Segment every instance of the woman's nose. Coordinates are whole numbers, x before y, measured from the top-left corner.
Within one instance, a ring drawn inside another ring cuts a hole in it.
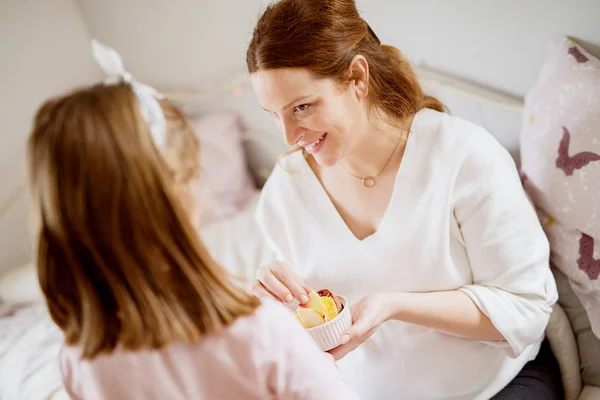
[[[281,128],[283,132],[286,145],[291,146],[296,144],[298,135],[297,132],[298,131],[297,126],[293,121],[289,120],[285,120],[281,119]]]

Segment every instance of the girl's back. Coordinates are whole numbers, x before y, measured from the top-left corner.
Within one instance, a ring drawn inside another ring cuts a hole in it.
[[[352,395],[346,387],[339,385],[341,375],[315,347],[310,338],[299,329],[292,315],[279,304],[269,301],[261,305],[253,315],[239,318],[230,327],[195,344],[173,343],[160,350],[129,352],[118,351],[109,356],[101,356],[91,360],[81,360],[79,352],[72,348],[64,348],[61,354],[61,367],[67,388],[73,398],[94,399],[167,399],[171,400],[204,399],[228,399],[261,400],[278,398],[289,399],[353,399]]]

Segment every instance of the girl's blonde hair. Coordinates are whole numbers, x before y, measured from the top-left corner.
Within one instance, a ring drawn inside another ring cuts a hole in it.
[[[164,149],[160,149],[162,157],[166,162],[172,177],[175,189],[177,190],[179,198],[188,213],[194,220],[198,218],[196,207],[198,206],[197,190],[200,178],[200,161],[199,154],[200,152],[199,141],[188,118],[176,107],[166,100],[161,100],[160,103],[165,115],[167,132],[167,142]],[[200,221],[194,221],[196,224]]]
[[[52,318],[64,332],[67,345],[78,346],[86,359],[117,349],[130,350],[161,347],[175,341],[194,342],[229,325],[239,316],[251,314],[259,304],[258,300],[234,284],[231,276],[214,261],[200,241],[174,187],[173,171],[155,147],[147,125],[138,109],[134,93],[127,84],[98,85],[49,100],[38,110],[28,144],[28,164],[31,192],[37,215],[37,260],[39,279]]]

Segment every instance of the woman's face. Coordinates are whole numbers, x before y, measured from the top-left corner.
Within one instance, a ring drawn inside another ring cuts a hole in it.
[[[316,79],[308,70],[296,68],[282,68],[255,72],[251,77],[252,84],[262,108],[273,115],[279,128],[283,131],[286,143],[290,146],[297,145],[303,147],[323,167],[333,166],[360,143],[360,135],[367,130],[368,124],[364,103],[365,91],[362,83],[353,81],[346,85],[342,85],[330,79]]]

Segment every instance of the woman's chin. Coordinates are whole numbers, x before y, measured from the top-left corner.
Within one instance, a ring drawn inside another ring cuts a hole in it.
[[[331,154],[323,154],[320,152],[314,155],[313,156],[313,157],[319,166],[324,168],[328,168],[333,166],[339,161],[339,157],[336,156]]]

